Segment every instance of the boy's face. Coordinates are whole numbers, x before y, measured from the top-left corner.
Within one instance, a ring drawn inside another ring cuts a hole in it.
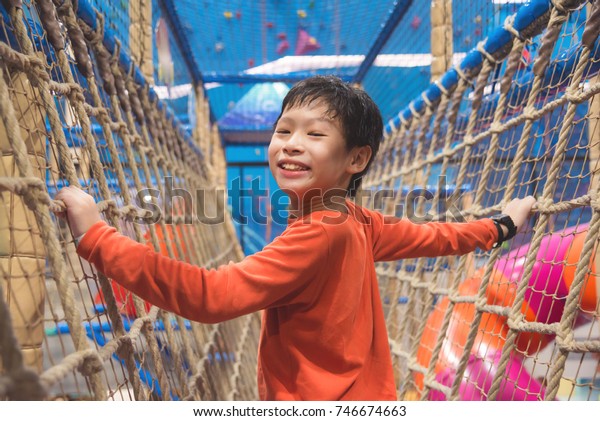
[[[357,172],[353,164],[353,152],[347,150],[345,139],[338,121],[327,116],[327,107],[317,102],[284,110],[273,134],[268,150],[270,169],[280,188],[289,195],[292,203],[304,203],[318,196],[338,195],[346,190],[353,173]]]

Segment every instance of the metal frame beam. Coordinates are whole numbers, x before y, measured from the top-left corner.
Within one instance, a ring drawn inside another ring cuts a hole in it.
[[[413,2],[412,0],[397,0],[386,21],[383,25],[378,35],[358,70],[354,76],[353,81],[355,83],[361,83],[378,55],[381,51],[394,31],[396,27],[409,9]]]
[[[174,37],[176,44],[182,52],[183,58],[195,84],[200,84],[204,90],[206,99],[208,95],[204,86],[205,81],[199,67],[193,57],[193,52],[187,38],[184,33],[183,26],[175,7],[175,2],[172,0],[158,0],[159,6],[163,12],[167,21],[169,27]],[[212,109],[209,103],[210,115],[211,122],[217,122]]]
[[[203,77],[204,83],[220,83],[224,84],[233,83],[255,83],[278,82],[285,82],[294,83],[318,74],[313,72],[303,72],[287,74],[258,74],[236,73],[212,72],[210,73],[204,73]],[[355,73],[338,73],[335,75],[346,81],[351,81]]]

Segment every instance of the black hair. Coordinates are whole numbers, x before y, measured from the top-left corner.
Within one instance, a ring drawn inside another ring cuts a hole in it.
[[[362,176],[367,172],[377,153],[383,136],[383,122],[379,108],[368,94],[363,90],[343,81],[339,78],[334,76],[314,76],[301,81],[295,84],[284,98],[280,114],[275,122],[275,126],[286,109],[309,104],[313,102],[321,102],[327,106],[327,116],[339,121],[346,143],[347,150],[362,146],[370,146],[372,153],[370,160],[363,171],[352,176],[347,190],[350,197],[355,195],[362,181]]]

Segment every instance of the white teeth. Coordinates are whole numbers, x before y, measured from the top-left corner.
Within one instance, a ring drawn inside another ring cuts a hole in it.
[[[283,163],[281,166],[282,168],[286,170],[295,171],[305,170],[308,168],[295,164],[287,163]]]

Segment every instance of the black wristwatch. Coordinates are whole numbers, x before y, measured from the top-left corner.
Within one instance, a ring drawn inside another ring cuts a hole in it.
[[[511,217],[505,214],[499,214],[491,217],[498,231],[498,240],[493,246],[493,248],[498,248],[503,242],[508,240],[514,237],[517,232],[517,228],[514,223]],[[508,230],[508,234],[505,236],[501,225],[504,225]]]

